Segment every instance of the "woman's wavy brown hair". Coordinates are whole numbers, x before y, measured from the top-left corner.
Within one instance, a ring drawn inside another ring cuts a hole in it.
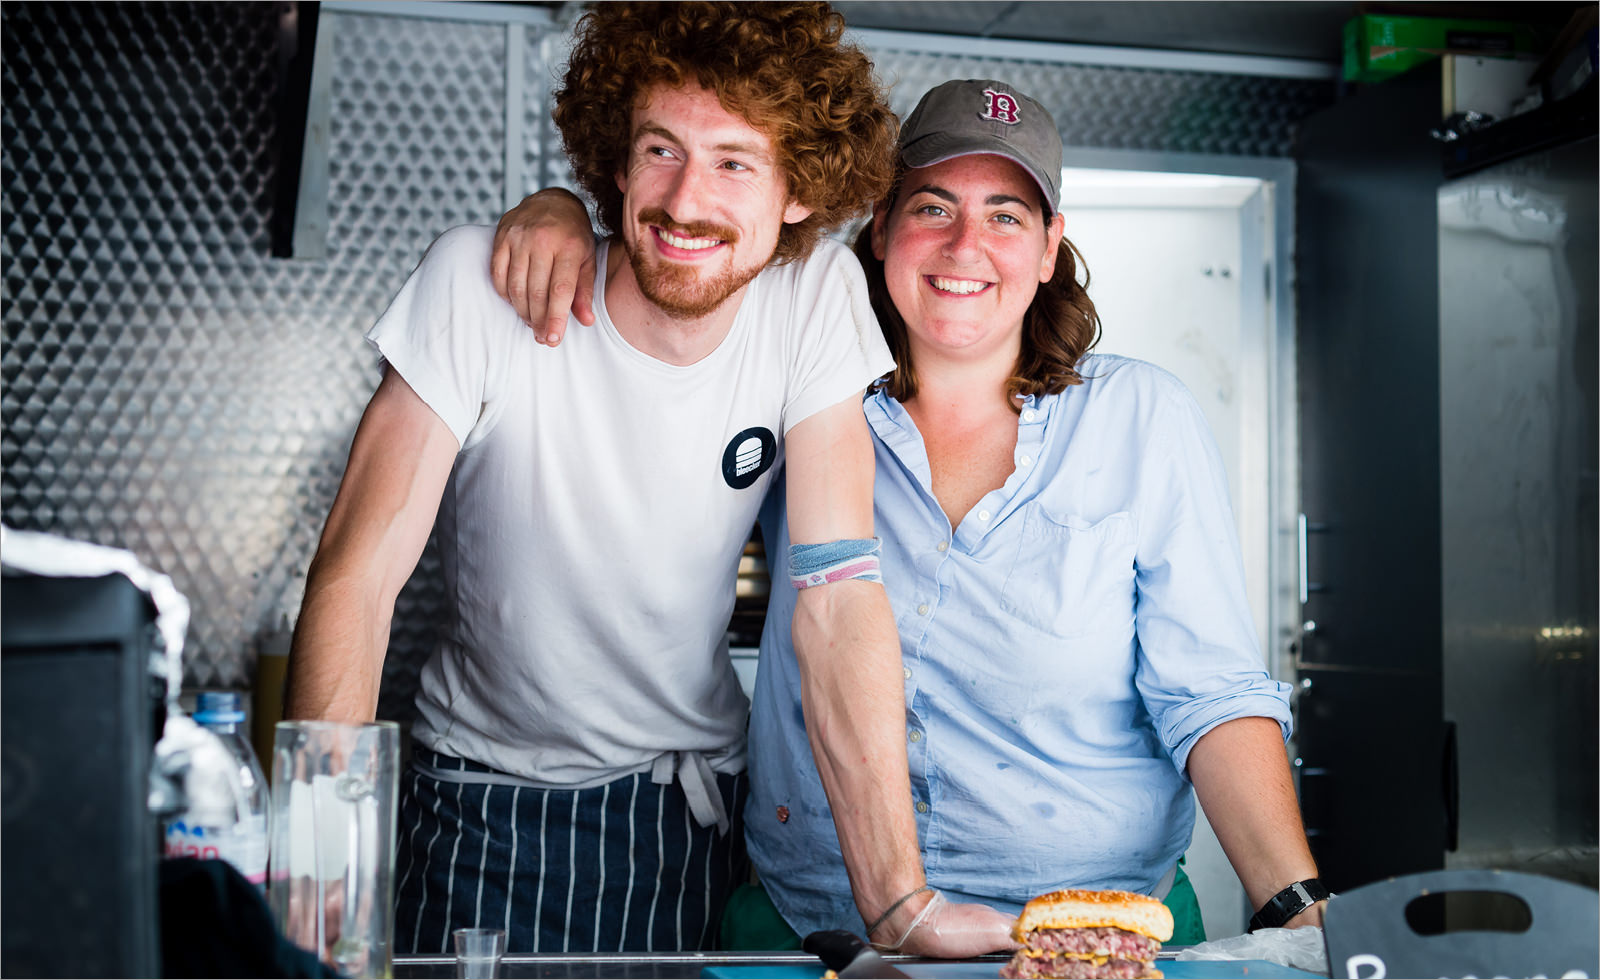
[[[621,228],[623,197],[614,179],[626,169],[632,137],[632,112],[641,93],[660,83],[675,87],[691,82],[716,93],[723,107],[768,136],[774,144],[793,199],[813,211],[805,221],[783,226],[775,256],[780,262],[808,255],[821,235],[865,213],[889,189],[894,170],[896,123],[863,52],[842,42],[845,20],[825,3],[609,2],[596,4],[580,19],[564,80],[555,95],[554,118],[577,178],[596,204],[599,222],[612,234]]]
[[[1049,282],[1042,283],[1024,315],[1020,353],[1005,387],[1014,410],[1020,410],[1015,399],[1020,396],[1054,394],[1083,382],[1075,367],[1098,341],[1101,324],[1092,300],[1088,297],[1089,273],[1080,250],[1064,237],[1058,246],[1055,269]],[[870,222],[861,228],[853,248],[866,274],[870,300],[897,367],[875,385],[902,403],[915,396],[918,384],[906,327],[888,292],[883,263],[873,254]],[[906,172],[902,166],[896,175],[892,191],[878,207],[883,210],[894,206]]]

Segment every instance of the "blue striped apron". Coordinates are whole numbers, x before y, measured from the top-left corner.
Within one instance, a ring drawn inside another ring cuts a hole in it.
[[[728,830],[698,820],[682,780],[657,781],[648,770],[591,789],[544,790],[480,764],[435,753],[418,745],[402,779],[396,862],[395,948],[398,953],[449,953],[452,929],[477,926],[506,929],[509,952],[698,950],[714,948],[727,894],[749,877],[742,822],[747,775],[712,774]]]

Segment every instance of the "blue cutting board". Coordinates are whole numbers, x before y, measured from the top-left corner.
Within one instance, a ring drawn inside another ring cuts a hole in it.
[[[1156,968],[1171,980],[1293,980],[1326,980],[1325,976],[1261,960],[1210,961],[1206,960],[1158,960]],[[928,980],[995,980],[1003,963],[999,961],[984,961],[973,963],[897,963],[893,964],[913,978]],[[784,977],[799,980],[817,980],[824,972],[820,964],[814,967],[792,964],[767,966],[711,966],[703,969],[702,977],[732,980],[779,980]]]

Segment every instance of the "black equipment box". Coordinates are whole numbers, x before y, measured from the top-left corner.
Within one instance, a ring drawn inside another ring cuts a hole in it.
[[[154,609],[147,596],[120,573],[90,579],[7,574],[0,581],[0,862],[0,972],[13,977],[155,977],[160,975],[158,880],[160,825],[148,808],[149,768],[165,705],[164,687],[149,669],[155,642]]]

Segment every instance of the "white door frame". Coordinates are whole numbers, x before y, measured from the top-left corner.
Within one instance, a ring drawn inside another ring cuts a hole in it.
[[[1244,439],[1267,444],[1268,540],[1266,578],[1269,594],[1266,645],[1263,651],[1269,673],[1281,680],[1294,683],[1294,657],[1290,645],[1300,630],[1298,542],[1299,484],[1293,269],[1295,163],[1288,159],[1140,151],[1109,150],[1066,147],[1062,165],[1072,168],[1168,173],[1188,173],[1257,178],[1264,182],[1261,201],[1246,205],[1245,215],[1260,214],[1270,219],[1271,242],[1249,233],[1241,237],[1246,251],[1260,247],[1258,266],[1265,267],[1268,280],[1260,294],[1265,300],[1261,311],[1266,317],[1267,419],[1244,419]],[[1244,255],[1247,269],[1253,257]]]
[[[1246,410],[1240,421],[1240,486],[1234,489],[1243,506],[1236,517],[1242,542],[1256,542],[1245,550],[1246,562],[1259,562],[1264,538],[1266,567],[1255,571],[1265,584],[1266,604],[1263,654],[1268,671],[1275,678],[1294,684],[1294,654],[1289,644],[1299,635],[1300,581],[1298,538],[1299,485],[1294,306],[1292,273],[1295,164],[1291,160],[1067,148],[1063,163],[1070,168],[1256,178],[1263,183],[1239,208],[1241,255],[1240,316],[1257,322],[1243,330],[1246,360],[1264,364],[1267,390],[1245,393],[1245,405],[1266,404],[1265,418]],[[1221,936],[1242,932],[1250,912],[1247,899],[1204,814],[1197,810],[1194,837],[1188,852],[1187,869],[1196,886],[1210,934]],[[1263,269],[1266,280],[1258,290],[1246,288],[1243,276]],[[1259,386],[1263,371],[1246,370],[1247,384]],[[1265,468],[1266,500],[1262,501],[1262,464]],[[1265,454],[1250,451],[1265,444]],[[1252,513],[1264,504],[1266,514]],[[1265,349],[1249,349],[1264,342]]]

